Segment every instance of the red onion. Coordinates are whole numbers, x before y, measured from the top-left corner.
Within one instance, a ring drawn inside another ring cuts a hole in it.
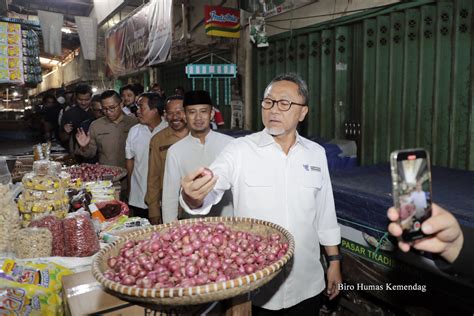
[[[185,267],[185,275],[190,278],[195,276],[197,274],[198,270],[195,265],[191,264]]]
[[[227,281],[227,277],[225,275],[221,274],[216,278],[216,280],[214,281],[219,282]]]
[[[161,282],[167,282],[169,279],[169,275],[166,273],[161,273],[163,274],[159,274],[157,278],[157,282],[163,283]]]
[[[245,270],[246,274],[250,274],[255,272],[256,270],[256,269],[255,265],[251,264],[247,264],[245,267]]]
[[[281,237],[279,234],[275,233],[273,233],[270,238],[272,241],[278,241],[282,238]]]
[[[174,260],[169,263],[168,268],[171,272],[175,272],[175,271],[179,270],[180,266],[178,261]]]
[[[126,275],[123,279],[122,277],[121,284],[126,285],[134,285],[136,281],[134,276]]]
[[[197,285],[202,285],[207,283],[209,279],[209,277],[205,274],[199,274],[194,277],[195,283]]]
[[[110,257],[109,259],[108,257],[107,263],[109,267],[113,269],[116,266],[117,262],[117,258],[115,257]]]
[[[212,244],[217,247],[221,246],[223,242],[223,238],[222,234],[215,234],[214,236],[213,234],[212,240]]]
[[[133,276],[137,276],[140,270],[139,271],[139,266],[136,264],[132,264],[128,267],[127,271],[129,275]]]
[[[130,249],[128,248],[133,248],[135,245],[134,241],[130,240],[128,240],[124,245],[124,247]]]
[[[158,242],[160,241],[154,241],[149,244],[149,249],[151,252],[155,252],[159,250],[161,247],[160,243]]]
[[[217,279],[218,275],[218,271],[216,269],[212,269],[210,270],[208,275],[210,280],[213,281],[215,281]]]
[[[193,246],[189,244],[185,244],[182,249],[182,253],[184,256],[188,256],[192,254],[194,250]]]

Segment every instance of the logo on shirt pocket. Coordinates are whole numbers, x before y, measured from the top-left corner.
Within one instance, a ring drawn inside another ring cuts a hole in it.
[[[321,168],[316,166],[312,166],[307,164],[303,164],[303,168],[307,171],[312,171],[321,172]]]

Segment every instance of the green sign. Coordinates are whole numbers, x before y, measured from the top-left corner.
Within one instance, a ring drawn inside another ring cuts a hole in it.
[[[384,253],[380,252],[375,252],[373,248],[366,246],[360,244],[350,240],[343,238],[342,237],[341,248],[346,250],[356,255],[367,259],[375,263],[380,264],[384,266],[393,268],[395,265],[395,260],[389,256]]]

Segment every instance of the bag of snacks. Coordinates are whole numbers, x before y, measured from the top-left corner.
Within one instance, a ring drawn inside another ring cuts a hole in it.
[[[52,239],[53,241],[52,233],[46,228],[38,228],[34,227],[32,228],[25,228],[18,231],[14,245],[15,253],[18,258],[28,258],[47,257],[51,256],[52,252]]]
[[[29,262],[25,263],[19,263],[11,259],[6,259],[2,268],[4,276],[0,276],[0,311],[6,311],[8,316],[9,314],[18,315],[63,315],[61,295],[62,285],[62,277],[66,275],[72,274],[72,271],[54,263],[43,263],[37,264]]]
[[[94,229],[93,223],[88,212],[83,211],[79,211],[69,214],[63,221],[65,249],[65,255],[71,257],[84,257],[91,256],[100,250],[100,246],[99,241]]]
[[[55,216],[51,215],[47,215],[40,218],[31,222],[28,227],[46,228],[51,232],[52,236],[52,256],[65,256],[64,232],[62,223],[60,219]]]

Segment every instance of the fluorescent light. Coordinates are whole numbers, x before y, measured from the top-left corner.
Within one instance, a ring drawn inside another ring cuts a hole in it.
[[[12,97],[17,97],[18,96],[18,92],[16,91],[14,91],[12,95],[14,96]]]
[[[61,30],[61,32],[68,34],[71,34],[72,33],[71,29],[66,27],[62,27]]]
[[[42,57],[40,57],[40,63],[45,64],[50,64],[54,66],[59,64],[60,62],[60,61],[48,58]]]

